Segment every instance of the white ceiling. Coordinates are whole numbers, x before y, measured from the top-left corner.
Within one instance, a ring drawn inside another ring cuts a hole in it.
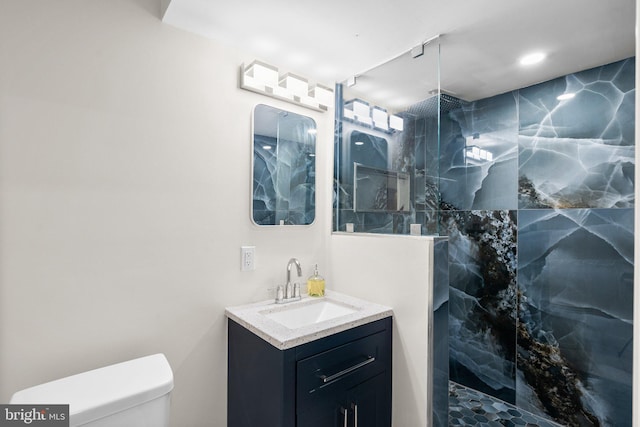
[[[635,0],[323,0],[171,0],[163,19],[166,23],[237,48],[259,59],[316,81],[331,85],[368,70],[411,49],[437,34],[441,34],[441,85],[444,90],[466,100],[480,99],[577,71],[631,57],[635,55]],[[541,64],[526,69],[518,64],[520,56],[533,51],[545,51],[549,57]]]

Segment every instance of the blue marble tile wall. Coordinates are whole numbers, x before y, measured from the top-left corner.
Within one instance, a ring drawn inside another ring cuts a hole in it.
[[[533,413],[545,413],[564,425],[586,425],[631,426],[632,394],[633,278],[633,209],[553,209],[523,210],[519,211],[518,278],[521,293],[518,317],[517,405]]]
[[[462,102],[460,107],[449,112],[441,117],[441,140],[440,187],[441,197],[453,210],[517,210],[518,125],[517,93],[508,93],[471,103]],[[474,148],[479,153],[491,153],[491,160],[487,160],[487,154],[481,159],[481,155],[473,156]]]
[[[515,370],[516,360],[517,276],[517,212],[513,210],[473,211],[449,210],[441,212],[441,232],[449,236],[450,264],[449,326],[450,342],[450,380],[515,404],[516,386]]]
[[[440,182],[440,234],[449,236],[450,268],[449,330],[450,334],[450,380],[505,400],[535,414],[569,426],[631,426],[633,278],[635,59],[631,58],[480,101],[461,103],[459,108],[441,113]],[[557,100],[561,94],[575,94],[571,99]]]
[[[432,293],[433,305],[433,341],[432,366],[433,372],[432,417],[433,427],[448,427],[449,375],[449,334],[448,327],[449,305],[449,266],[448,237],[435,237],[434,242],[434,273]]]
[[[520,131],[519,140],[519,208],[630,208],[634,206],[634,140],[635,88],[635,60],[624,61],[574,74],[542,84],[519,90]],[[573,98],[559,102],[557,95],[574,94]]]

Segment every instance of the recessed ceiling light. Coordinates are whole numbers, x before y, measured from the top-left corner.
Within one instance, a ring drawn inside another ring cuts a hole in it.
[[[565,93],[558,96],[557,95],[557,100],[561,101],[566,100],[568,100],[574,98],[576,94],[574,93]]]
[[[364,145],[364,142],[360,141],[356,141],[355,143],[354,141],[354,144],[360,146]]]
[[[272,148],[272,146],[268,145],[264,145],[263,148],[265,150],[271,150]]]
[[[541,52],[537,52],[530,54],[526,55],[520,59],[520,64],[525,66],[532,65],[536,64],[542,61],[546,58],[546,54]]]

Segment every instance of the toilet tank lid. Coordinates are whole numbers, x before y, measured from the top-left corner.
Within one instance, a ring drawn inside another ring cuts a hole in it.
[[[15,404],[70,404],[70,417],[74,424],[93,421],[147,402],[169,393],[173,388],[173,372],[164,354],[155,354],[93,370],[39,385],[16,392],[12,397],[10,403]]]

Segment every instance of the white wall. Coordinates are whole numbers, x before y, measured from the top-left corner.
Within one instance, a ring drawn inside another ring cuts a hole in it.
[[[161,23],[159,0],[1,0],[0,5],[0,402],[7,402],[14,391],[49,380],[155,352],[165,352],[176,374],[171,416],[174,426],[226,426],[226,321],[223,307],[267,299],[267,288],[283,281],[287,259],[298,256],[308,276],[314,263],[327,265],[326,248],[330,227],[330,155],[333,138],[333,112],[318,113],[237,89],[238,64],[253,59],[226,47]],[[255,227],[250,223],[250,119],[253,106],[263,101],[314,118],[319,126],[318,186],[320,213],[313,227]],[[240,245],[256,244],[257,271],[240,272]]]
[[[429,238],[408,236],[341,233],[333,235],[330,244],[331,262],[331,274],[326,285],[331,289],[392,307],[394,312],[393,349],[393,427],[412,427],[427,426],[427,340],[428,308],[432,303],[429,290],[432,286],[431,272],[432,248]]]

